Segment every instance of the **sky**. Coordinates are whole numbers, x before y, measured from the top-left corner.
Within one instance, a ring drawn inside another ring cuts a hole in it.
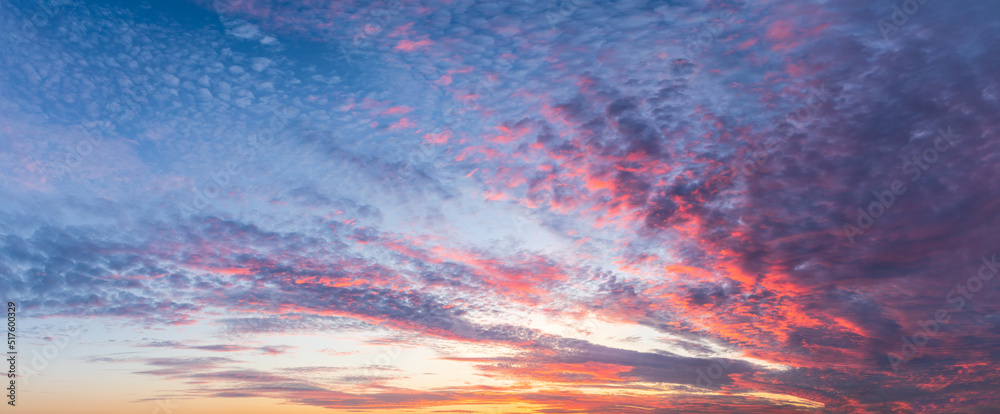
[[[450,0],[321,1],[313,0],[0,0],[0,278],[0,297],[16,315],[16,400],[4,412],[133,414],[272,413],[1000,413],[1000,266],[1000,149],[996,139],[1000,101],[1000,2],[907,0],[770,1],[766,0]]]

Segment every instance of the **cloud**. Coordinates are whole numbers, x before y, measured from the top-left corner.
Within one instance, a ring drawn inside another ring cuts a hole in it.
[[[140,352],[177,352],[160,358],[94,357],[93,362],[143,363],[142,375],[183,379],[186,397],[263,397],[333,409],[379,410],[522,403],[539,412],[959,412],[995,406],[998,284],[975,276],[1000,249],[997,240],[996,168],[997,58],[984,46],[996,38],[993,3],[957,7],[927,2],[890,36],[882,36],[877,22],[891,17],[892,7],[865,2],[548,2],[505,4],[459,1],[447,5],[305,1],[289,5],[250,0],[180,5],[178,10],[95,4],[57,8],[47,19],[57,31],[32,26],[33,8],[5,4],[0,83],[4,92],[0,148],[5,202],[0,211],[0,290],[17,297],[25,318],[87,318],[142,329],[170,328],[162,338],[128,342]],[[419,384],[417,364],[361,363],[367,349],[415,349],[407,358],[473,374],[462,385]],[[316,354],[339,362],[306,368],[298,358],[308,350],[276,338],[321,334],[355,339],[358,349],[337,343]],[[950,315],[901,367],[889,358],[916,338],[940,308]],[[176,326],[208,327],[211,340],[179,332]],[[725,368],[706,386],[698,378],[715,363]]]

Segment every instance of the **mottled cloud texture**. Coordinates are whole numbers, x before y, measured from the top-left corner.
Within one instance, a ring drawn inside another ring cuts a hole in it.
[[[40,368],[25,358],[30,395],[87,376],[54,368],[71,364],[146,388],[125,396],[108,387],[106,398],[139,407],[104,412],[147,412],[162,398],[180,403],[172,412],[202,412],[195,401],[219,400],[219,408],[253,396],[276,402],[271,413],[303,406],[337,412],[672,413],[982,413],[1000,411],[1000,261],[1000,149],[995,138],[1000,108],[1000,5],[994,2],[898,1],[462,1],[201,0],[128,2],[2,0],[0,9],[0,195],[0,293],[20,306],[25,348],[57,342],[62,353]],[[59,327],[85,323],[89,333],[59,343]]]

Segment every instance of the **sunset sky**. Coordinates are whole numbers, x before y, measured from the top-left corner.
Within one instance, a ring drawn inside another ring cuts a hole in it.
[[[989,1],[899,0],[677,0],[401,0],[367,1],[307,0],[0,0],[0,301],[17,303],[17,402],[1,413],[63,414],[368,413],[1000,413],[1000,166],[1000,18],[1000,2]]]

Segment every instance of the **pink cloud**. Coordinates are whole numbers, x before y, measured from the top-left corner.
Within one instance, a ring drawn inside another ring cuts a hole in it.
[[[444,130],[446,131],[436,134],[432,133],[428,133],[423,136],[424,140],[429,143],[436,144],[443,144],[448,142],[452,135],[451,130]]]
[[[405,114],[410,112],[414,109],[404,105],[402,106],[394,106],[389,108],[380,114],[384,115]]]
[[[415,128],[417,125],[409,120],[408,118],[402,118],[396,123],[390,126],[388,130],[395,130],[409,128]]]
[[[435,81],[433,82],[438,85],[445,86],[450,85],[452,82],[452,77],[448,75],[443,75],[442,77]]]
[[[419,48],[425,48],[429,46],[433,45],[433,42],[427,39],[422,40],[414,42],[414,41],[404,39],[399,42],[394,48],[394,50],[408,51],[413,51]]]
[[[389,35],[389,37],[403,37],[413,34],[410,30],[414,24],[414,22],[410,22],[400,26],[394,29]]]

